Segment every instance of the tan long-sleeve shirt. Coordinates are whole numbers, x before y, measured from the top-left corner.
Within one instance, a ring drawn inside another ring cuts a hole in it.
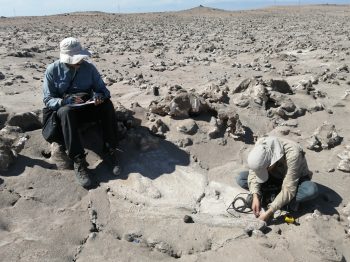
[[[278,161],[272,171],[268,174],[278,179],[283,180],[282,187],[280,192],[275,199],[271,204],[270,208],[274,211],[279,209],[290,202],[296,194],[299,178],[309,175],[309,177],[312,173],[308,168],[307,163],[305,158],[305,154],[300,146],[296,143],[292,141],[282,138],[278,138],[278,140],[281,144],[283,148],[284,152],[284,156]],[[248,183],[249,189],[251,193],[256,193],[261,195],[260,186],[256,179],[256,175],[254,171],[249,170]],[[266,138],[262,138],[257,141],[257,144],[263,143]]]

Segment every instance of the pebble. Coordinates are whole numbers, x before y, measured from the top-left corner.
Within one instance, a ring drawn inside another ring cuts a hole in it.
[[[194,223],[194,221],[192,217],[188,215],[185,215],[183,219],[185,223]]]

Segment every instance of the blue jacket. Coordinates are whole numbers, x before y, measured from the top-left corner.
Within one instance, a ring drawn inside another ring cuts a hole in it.
[[[82,92],[91,93],[93,96],[93,93],[101,95],[105,98],[110,98],[110,92],[106,87],[99,73],[94,65],[84,60],[83,62],[78,70],[70,68],[65,64],[58,60],[48,66],[45,74],[43,88],[44,97],[43,101],[46,107],[56,110],[62,105],[62,99],[65,94],[72,94]]]

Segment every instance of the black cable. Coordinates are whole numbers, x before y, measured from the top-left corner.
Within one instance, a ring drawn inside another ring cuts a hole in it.
[[[235,196],[235,197],[229,206],[226,210],[228,213],[234,216],[230,211],[232,209],[237,212],[239,213],[243,213],[247,214],[252,212],[251,206],[252,198],[249,202],[249,199],[247,199],[252,197],[251,194],[247,193],[239,193],[239,194]],[[242,201],[243,204],[238,206],[236,205],[238,201]],[[243,195],[247,195],[246,196],[244,199]]]

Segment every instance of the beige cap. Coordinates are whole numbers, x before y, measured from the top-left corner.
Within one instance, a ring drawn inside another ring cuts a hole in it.
[[[249,169],[253,170],[256,175],[258,183],[263,183],[267,181],[269,176],[267,169],[279,160],[284,155],[284,151],[283,147],[276,137],[266,137],[258,141],[256,145],[251,151],[248,156],[247,160]]]
[[[70,37],[63,39],[60,43],[60,62],[70,64],[75,64],[79,63],[82,59],[87,59],[91,56],[91,52],[85,49],[83,49],[78,39],[71,37]]]

